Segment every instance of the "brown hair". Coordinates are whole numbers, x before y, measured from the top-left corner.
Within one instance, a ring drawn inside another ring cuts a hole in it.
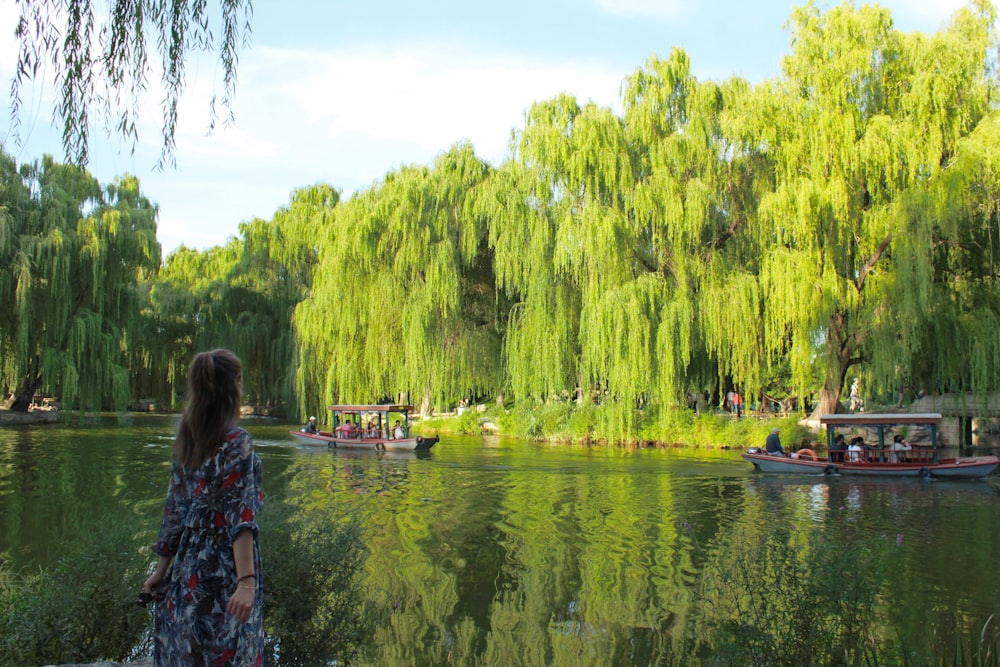
[[[178,462],[189,468],[197,468],[214,454],[222,443],[226,431],[238,422],[241,404],[242,365],[236,355],[226,349],[217,349],[199,353],[192,359],[189,369],[186,402],[174,446],[173,455]]]

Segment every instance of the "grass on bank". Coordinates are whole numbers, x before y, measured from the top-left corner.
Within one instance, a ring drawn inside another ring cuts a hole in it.
[[[421,420],[418,427],[421,431],[451,434],[478,435],[488,432],[511,437],[581,444],[604,443],[625,446],[684,446],[700,448],[743,448],[762,445],[773,427],[779,427],[783,444],[786,449],[814,448],[820,445],[821,437],[799,423],[802,415],[770,416],[745,415],[738,419],[729,413],[708,412],[699,414],[687,409],[623,411],[614,406],[580,405],[564,400],[545,403],[521,403],[508,407],[493,404],[470,408],[462,414],[443,414]]]

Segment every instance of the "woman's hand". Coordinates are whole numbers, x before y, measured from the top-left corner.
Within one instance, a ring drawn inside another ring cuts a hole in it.
[[[227,604],[227,612],[231,614],[244,623],[249,620],[253,606],[255,595],[255,587],[252,582],[247,582],[239,583]]]
[[[143,584],[143,592],[155,599],[162,599],[162,593],[158,590],[164,580],[171,558],[161,556],[158,560],[157,565],[154,571]]]
[[[162,582],[164,576],[158,572],[154,572],[144,583],[142,588],[144,593],[152,595]]]

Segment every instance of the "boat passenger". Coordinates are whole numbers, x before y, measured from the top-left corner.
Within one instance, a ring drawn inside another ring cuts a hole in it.
[[[404,430],[400,422],[397,418],[394,425],[393,438],[396,439],[401,439],[405,437]]]
[[[767,436],[765,446],[767,454],[771,455],[784,456],[785,453],[781,444],[779,436],[780,428],[774,427],[771,432],[771,434]]]
[[[310,416],[308,421],[302,431],[306,433],[315,434],[318,432],[317,425],[317,421],[315,416]]]
[[[345,420],[338,428],[338,434],[340,438],[350,438],[352,434],[353,426],[349,420]]]
[[[911,444],[906,441],[901,434],[896,434],[893,439],[892,452],[889,460],[894,463],[901,463],[905,462],[907,455],[900,452],[908,452],[912,450]]]
[[[863,461],[864,441],[861,436],[857,436],[852,439],[849,447],[848,448],[848,461],[853,462],[859,462]]]
[[[835,438],[829,450],[829,458],[831,462],[843,462],[845,457],[845,453],[848,449],[846,440],[843,434],[838,434]]]

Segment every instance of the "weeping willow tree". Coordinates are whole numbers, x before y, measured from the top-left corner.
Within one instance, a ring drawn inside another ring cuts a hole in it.
[[[127,176],[104,188],[82,168],[58,164],[47,156],[39,163],[21,166],[20,174],[12,158],[0,152],[3,187],[0,196],[4,214],[0,220],[0,346],[12,357],[3,365],[5,388],[14,390],[7,407],[25,412],[37,390],[60,395],[65,407],[93,411],[109,408],[124,411],[131,394],[126,352],[137,329],[144,295],[138,283],[152,277],[160,265],[160,247],[156,239],[156,208],[140,193],[138,180]]]
[[[606,404],[608,434],[625,438],[633,434],[638,407],[651,404],[668,407],[679,401],[691,379],[717,372],[752,387],[758,387],[760,330],[756,310],[733,310],[732,291],[754,293],[756,281],[746,266],[753,258],[738,232],[754,219],[756,175],[762,163],[752,145],[727,134],[726,117],[729,101],[749,94],[748,85],[737,79],[720,84],[695,80],[685,53],[677,48],[667,60],[652,58],[623,83],[623,116],[592,104],[581,106],[569,95],[533,105],[516,140],[516,165],[507,168],[505,187],[515,187],[519,197],[489,199],[498,278],[515,301],[505,351],[513,388],[521,396],[548,397],[570,377],[584,400],[594,397]],[[708,359],[708,368],[694,362]],[[694,354],[707,348],[712,354]]]
[[[720,387],[738,387],[748,400],[755,399],[770,368],[769,359],[759,354],[763,335],[759,307],[759,289],[756,276],[760,251],[755,238],[746,232],[756,225],[759,197],[769,188],[770,172],[759,139],[747,131],[743,110],[752,90],[748,83],[736,77],[719,83],[692,78],[687,55],[678,49],[666,61],[655,58],[627,79],[623,87],[624,119],[632,144],[639,148],[638,177],[628,203],[633,236],[629,241],[647,274],[639,280],[656,282],[661,301],[659,314],[649,321],[654,324],[656,355],[648,360],[653,367],[651,393],[662,406],[677,403],[682,389],[706,387],[713,372]]]
[[[783,61],[783,78],[760,88],[747,113],[774,169],[775,187],[761,202],[761,224],[755,230],[763,250],[759,269],[767,353],[772,357],[791,353],[794,374],[804,379],[815,364],[826,370],[817,410],[835,411],[851,368],[860,367],[874,388],[892,388],[913,379],[913,369],[922,364],[927,342],[964,317],[957,303],[946,324],[926,324],[950,310],[940,302],[954,299],[963,286],[947,279],[953,246],[963,237],[963,199],[938,183],[951,167],[960,143],[984,119],[995,91],[991,50],[995,49],[992,6],[980,1],[956,13],[949,26],[932,36],[896,32],[888,11],[871,5],[856,9],[847,3],[822,14],[812,3],[792,14],[793,52]],[[932,355],[940,378],[956,376],[955,359],[941,354]]]
[[[424,410],[468,395],[496,391],[501,385],[500,339],[503,310],[496,297],[485,219],[474,212],[475,193],[490,173],[488,165],[476,157],[470,144],[459,144],[437,158],[432,167],[406,167],[387,175],[384,181],[356,195],[336,211],[333,229],[316,238],[320,256],[310,297],[297,308],[294,323],[299,345],[298,390],[307,400],[302,410],[316,410],[314,388],[321,388],[322,403],[408,399],[419,402]]]

